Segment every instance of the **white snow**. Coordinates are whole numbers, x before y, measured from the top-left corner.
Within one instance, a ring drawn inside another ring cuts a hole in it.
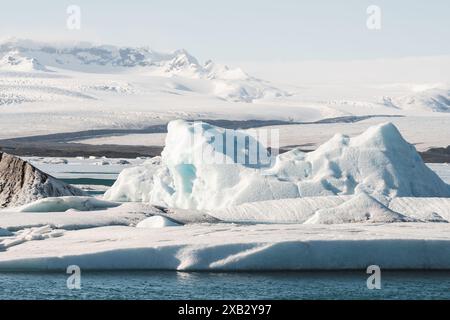
[[[411,222],[416,220],[393,211],[383,204],[364,193],[360,193],[336,207],[332,208],[320,209],[310,218],[304,224],[332,224],[349,223],[362,222],[381,223],[404,222]]]
[[[224,221],[240,223],[303,223],[313,216],[315,212],[321,209],[337,207],[352,197],[349,196],[327,196],[323,197],[307,197],[303,198],[287,199],[264,201],[246,203],[236,206],[232,206],[220,209],[208,210],[208,214]]]
[[[450,112],[450,90],[447,88],[439,89],[441,88],[432,88],[417,92],[404,96],[396,98],[389,98],[389,102],[395,107],[404,109],[409,110],[430,110],[436,112]]]
[[[25,56],[17,51],[13,51],[5,55],[0,59],[0,70],[15,71],[26,72],[41,71],[48,72],[49,70],[44,66],[36,59],[31,57],[31,58]]]
[[[150,217],[140,222],[136,225],[136,228],[142,228],[146,229],[161,228],[169,227],[180,226],[180,224],[169,219],[167,217],[155,215],[155,216]]]
[[[393,210],[423,221],[441,222],[444,221],[450,222],[450,198],[417,198],[403,197],[401,198],[396,198],[391,201],[389,207]]]
[[[285,223],[296,224],[300,223],[315,224],[330,224],[353,223],[389,223],[397,221],[410,222],[414,221],[423,222],[450,222],[450,198],[433,198],[399,197],[382,203],[362,193],[354,196],[340,196],[310,197],[291,199],[284,199],[247,203],[216,210],[208,210],[208,214],[223,221],[241,223]]]
[[[216,64],[210,61],[203,65],[185,50],[179,50],[169,53],[162,53],[153,51],[147,48],[123,48],[111,46],[97,46],[89,44],[62,47],[49,44],[20,40],[11,40],[0,43],[0,70],[25,72],[42,71],[58,71],[62,70],[79,71],[89,73],[128,73],[131,69],[136,73],[151,76],[179,79],[182,84],[185,79],[193,79],[197,87],[201,86],[210,93],[224,99],[247,102],[263,98],[267,95],[272,97],[286,95],[287,93],[255,78],[249,76],[239,68],[231,69],[226,66]],[[95,84],[83,86],[94,90],[128,94],[133,92],[133,86],[128,83],[122,85],[112,84]],[[175,84],[171,88],[180,88],[186,86]]]
[[[227,130],[199,122],[191,123],[179,120],[169,123],[165,147],[161,158],[137,168],[124,170],[112,188],[105,193],[105,199],[115,201],[144,201],[168,207],[192,209],[219,209],[244,203],[268,200],[304,197],[358,194],[364,192],[380,200],[398,197],[450,197],[450,186],[445,183],[430,169],[424,164],[414,147],[405,141],[394,125],[387,123],[371,127],[359,136],[351,138],[343,135],[337,135],[313,152],[304,153],[297,149],[280,155],[273,159],[263,159],[268,155],[264,145],[248,132]],[[225,144],[229,135],[237,138],[237,148],[231,148]],[[248,157],[249,152],[262,155],[252,164]],[[245,138],[250,139],[249,144],[254,146],[254,151],[245,148]]]

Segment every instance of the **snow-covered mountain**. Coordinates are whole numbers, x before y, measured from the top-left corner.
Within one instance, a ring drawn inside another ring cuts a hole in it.
[[[397,99],[399,105],[404,109],[410,109],[415,110],[417,109],[428,110],[436,112],[450,112],[450,89],[431,89],[405,96]]]
[[[285,91],[278,89],[266,82],[252,77],[239,68],[230,68],[224,65],[216,64],[210,60],[202,65],[197,59],[184,49],[178,50],[168,53],[158,52],[145,47],[139,48],[96,45],[84,43],[68,46],[40,43],[29,40],[9,40],[0,43],[0,70],[9,71],[35,72],[68,71],[106,74],[133,73],[162,77],[204,80],[208,85],[208,92],[220,98],[233,101],[251,102],[256,99],[261,99],[265,97],[275,97],[288,95]]]
[[[413,92],[395,97],[386,96],[382,97],[382,104],[386,106],[407,111],[420,111],[443,112],[450,112],[450,88],[443,86],[421,90],[411,90]]]
[[[0,61],[0,69],[4,70],[15,71],[21,71],[25,72],[40,71],[49,72],[49,70],[44,66],[36,59],[27,57],[23,55],[16,51],[11,51],[4,55],[3,56]]]

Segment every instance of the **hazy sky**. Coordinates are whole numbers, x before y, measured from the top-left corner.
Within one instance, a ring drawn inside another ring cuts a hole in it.
[[[188,0],[129,0],[125,1],[89,0],[49,0],[31,1],[17,0],[11,1],[1,0],[0,15],[0,37],[13,36],[45,40],[85,40],[101,43],[138,46],[147,45],[158,50],[187,49],[202,60],[210,58],[219,61],[259,61],[280,62],[310,59],[365,59],[412,56],[443,55],[450,54],[450,21],[449,17],[450,1],[446,0],[347,0],[343,1],[329,0],[300,1],[296,0]],[[81,31],[70,31],[66,28],[67,6],[74,4],[81,7]],[[381,8],[381,30],[369,30],[366,26],[367,15],[366,10],[371,3]]]

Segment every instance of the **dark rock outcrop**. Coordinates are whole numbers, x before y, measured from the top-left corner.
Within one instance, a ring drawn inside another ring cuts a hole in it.
[[[65,183],[39,170],[27,162],[17,157],[4,153],[0,153],[0,208],[18,206],[40,199],[48,197],[67,196],[77,196],[86,195],[83,191]]]

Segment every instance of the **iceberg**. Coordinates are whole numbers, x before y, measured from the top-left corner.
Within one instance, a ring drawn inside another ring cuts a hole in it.
[[[112,201],[142,201],[166,207],[201,210],[216,210],[247,203],[272,200],[326,196],[341,196],[365,194],[384,204],[397,197],[450,197],[450,187],[425,165],[414,147],[405,140],[393,124],[386,123],[371,127],[359,136],[353,137],[338,134],[313,152],[305,153],[297,149],[279,155],[271,154],[266,146],[266,141],[260,141],[252,132],[222,129],[202,122],[191,122],[177,120],[169,123],[165,147],[160,158],[154,159],[139,167],[123,170],[115,184],[105,194],[105,199]]]
[[[29,163],[17,157],[4,153],[0,153],[0,208],[7,207],[15,207],[29,203],[42,198],[64,196],[82,196],[86,195],[82,190],[65,183],[43,172],[33,166]]]

